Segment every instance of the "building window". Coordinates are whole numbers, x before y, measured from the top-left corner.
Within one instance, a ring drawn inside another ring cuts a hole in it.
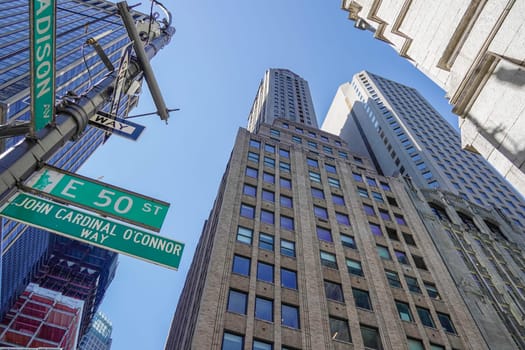
[[[261,210],[260,217],[261,222],[273,225],[274,223],[274,213],[269,211],[263,210]]]
[[[317,183],[321,183],[321,178],[320,174],[315,172],[309,171],[309,176],[310,180]]]
[[[248,160],[253,162],[258,163],[259,159],[259,154],[252,152],[248,152]]]
[[[362,268],[362,266],[360,262],[355,260],[350,259],[346,259],[346,263],[347,267],[349,273],[354,275],[363,277],[364,275]]]
[[[326,208],[315,206],[314,207],[314,215],[318,218],[326,220],[324,221],[328,220],[328,214]]]
[[[254,340],[253,342],[253,346],[252,350],[273,350],[273,345],[269,343],[263,342],[258,340]]]
[[[258,170],[250,167],[247,167],[246,170],[246,176],[254,178],[257,178],[258,176]]]
[[[264,159],[264,165],[273,169],[275,166],[275,159],[268,157],[265,156]]]
[[[381,194],[377,192],[373,191],[371,191],[373,199],[381,203],[384,203],[384,200]]]
[[[290,157],[290,152],[287,150],[283,149],[279,149],[279,154],[281,157],[288,158]]]
[[[242,275],[249,276],[250,272],[250,258],[245,257],[237,255],[234,255],[233,263],[232,268],[232,272],[238,274]]]
[[[409,265],[409,262],[406,253],[403,253],[405,252],[395,250],[395,255],[398,261],[402,264]]]
[[[339,236],[341,237],[341,241],[343,246],[348,247],[353,249],[357,249],[356,243],[354,237],[342,234]]]
[[[367,189],[359,187],[357,187],[358,193],[362,198],[369,198],[369,195]]]
[[[408,287],[408,288],[411,292],[420,293],[421,293],[421,290],[418,283],[417,279],[413,277],[405,275],[405,279],[407,283]]]
[[[423,325],[428,327],[435,328],[435,325],[430,312],[428,309],[416,306],[416,309],[419,317]]]
[[[330,230],[322,227],[316,227],[317,232],[317,236],[319,240],[321,240],[329,242],[333,242],[332,235]]]
[[[316,149],[317,147],[317,143],[309,140],[308,139],[307,143],[309,147]]]
[[[294,222],[293,218],[281,215],[280,218],[280,224],[281,228],[289,230],[294,230]]]
[[[265,281],[266,282],[273,283],[274,281],[274,266],[269,264],[265,263],[259,261],[257,264],[257,280]]]
[[[281,188],[290,189],[292,188],[291,184],[291,180],[284,178],[280,178],[280,184]]]
[[[286,173],[290,173],[291,169],[290,164],[285,162],[280,161],[279,164],[280,171]]]
[[[380,226],[376,224],[369,222],[369,226],[372,233],[373,234],[377,236],[382,236],[383,234],[383,233]]]
[[[250,147],[252,147],[258,149],[260,148],[260,144],[262,144],[260,142],[256,140],[250,139],[250,144],[249,142]]]
[[[443,313],[439,313],[438,311],[437,315],[442,327],[444,328],[444,330],[450,333],[456,334],[455,328],[449,315]]]
[[[366,177],[367,182],[369,185],[370,186],[377,187],[377,183],[375,179],[373,178]]]
[[[345,205],[344,197],[339,195],[333,194],[332,195],[332,200],[334,205],[338,205],[343,206]]]
[[[284,304],[282,304],[281,309],[281,315],[282,319],[281,320],[282,325],[297,329],[301,328],[300,327],[299,318],[299,311],[298,307],[290,305]]]
[[[338,151],[338,154],[341,158],[348,159],[348,155],[347,153],[342,151]]]
[[[323,145],[323,151],[329,154],[332,154],[333,153],[333,149],[331,147]]]
[[[257,188],[254,186],[248,184],[244,184],[243,189],[243,194],[254,197],[256,196]]]
[[[399,214],[394,214],[396,222],[400,225],[406,225],[406,222],[403,216]]]
[[[356,173],[352,173],[353,175],[353,179],[358,182],[363,182],[363,178],[361,174]]]
[[[325,279],[324,283],[326,298],[332,300],[334,300],[340,302],[344,302],[344,298],[342,289],[341,285],[333,282],[327,281]]]
[[[415,240],[414,239],[412,235],[404,232],[402,234],[406,243],[409,245],[416,246]]]
[[[380,245],[376,245],[376,249],[378,254],[380,257],[381,258],[386,260],[390,260],[391,258],[388,248],[385,246]]]
[[[275,200],[275,196],[274,192],[266,190],[262,190],[262,199],[265,201],[272,202],[272,204]]]
[[[391,228],[389,228],[387,227],[386,229],[388,237],[393,240],[399,241],[399,238],[396,230]]]
[[[281,207],[292,208],[293,206],[293,202],[292,198],[284,195],[280,195],[280,203]]]
[[[397,200],[396,202],[395,198],[387,196],[387,200],[389,204],[393,206],[398,207]]]
[[[312,197],[320,199],[324,199],[325,198],[324,193],[322,190],[312,187],[311,190]]]
[[[302,139],[300,137],[296,136],[292,136],[292,141],[296,143],[300,144],[302,143]]]
[[[262,233],[260,233],[259,236],[259,248],[262,249],[273,251],[274,249],[274,237],[270,235]]]
[[[237,236],[237,241],[248,244],[251,244],[252,242],[253,230],[250,229],[245,227],[240,226],[238,227]]]
[[[334,178],[328,177],[328,183],[331,187],[338,188],[338,189],[341,188],[340,183],[340,181],[339,180]]]
[[[314,159],[308,158],[307,157],[307,162],[308,166],[316,168],[318,168],[318,161]]]
[[[419,256],[416,255],[412,255],[413,260],[414,258],[414,262],[416,266],[416,267],[424,270],[428,270],[428,269],[425,263],[423,258]]]
[[[230,288],[228,299],[227,311],[245,315],[246,314],[247,302],[247,297],[248,297],[247,293],[231,289]]]
[[[265,172],[263,172],[263,181],[267,183],[274,184],[275,182],[275,176],[272,174]]]
[[[380,182],[381,186],[382,189],[386,191],[391,191],[391,189],[389,185],[390,184],[388,184],[384,182]]]
[[[392,220],[391,219],[389,214],[388,211],[382,210],[383,209],[379,209],[380,216],[383,220],[388,221]]]
[[[252,219],[254,218],[255,211],[255,207],[247,204],[241,203],[240,215],[243,217],[244,217]]]
[[[227,332],[224,332],[223,338],[222,349],[223,350],[242,350],[244,347],[244,338],[243,336]]]
[[[337,318],[330,316],[329,319],[330,330],[331,334],[331,338],[337,340],[347,342],[351,342],[351,336],[347,320]]]
[[[295,244],[294,242],[282,239],[281,240],[281,247],[280,251],[282,255],[288,256],[291,257],[295,257]]]
[[[355,302],[356,307],[363,308],[363,309],[372,310],[372,306],[369,294],[369,292],[367,291],[355,288],[352,288],[353,295]]]
[[[411,338],[407,338],[408,350],[425,350],[425,349],[422,342],[420,340]]]
[[[369,205],[365,204],[363,204],[363,208],[364,210],[366,215],[371,216],[375,216],[375,211],[373,207]]]
[[[274,301],[259,297],[256,297],[255,304],[255,318],[271,322],[273,322],[273,302]]]
[[[287,288],[293,289],[296,290],[298,289],[297,284],[297,273],[294,271],[283,268],[281,268],[281,286]]]
[[[275,152],[275,146],[269,144],[265,144],[264,150],[267,152],[274,154]]]
[[[385,269],[385,274],[388,282],[391,287],[400,288],[402,287],[401,284],[399,277],[397,273],[397,272],[386,270]]]
[[[369,327],[364,325],[360,325],[361,334],[363,341],[365,347],[371,349],[377,350],[381,350],[382,348],[379,332],[377,328]]]
[[[336,219],[337,223],[342,224],[340,225],[345,225],[350,226],[350,222],[348,217],[347,215],[342,213],[336,212],[335,215],[336,215]]]
[[[332,268],[337,269],[337,264],[335,255],[324,251],[322,251],[320,252],[321,264],[323,265]]]
[[[439,300],[441,299],[438,291],[435,285],[435,284],[428,282],[425,281],[423,282],[426,290],[429,297],[433,299]]]
[[[333,165],[329,164],[325,164],[325,168],[328,173],[334,173],[335,175],[336,171],[336,167]]]
[[[397,308],[400,319],[405,321],[412,322],[413,318],[410,311],[409,305],[406,303],[399,301],[395,300],[396,305],[396,309]]]
[[[445,350],[445,347],[441,345],[430,343],[430,350]]]

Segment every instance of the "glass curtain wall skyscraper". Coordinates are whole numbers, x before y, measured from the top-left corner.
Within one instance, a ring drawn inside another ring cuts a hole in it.
[[[415,89],[364,71],[355,75],[352,81],[344,84],[339,88],[333,103],[324,121],[322,129],[339,135],[353,144],[355,150],[375,157],[378,167],[386,175],[399,174],[409,176],[419,188],[437,188],[454,193],[478,205],[492,208],[500,213],[516,232],[525,233],[525,200],[485,159],[478,155],[461,149],[461,141],[458,133]],[[360,132],[365,142],[352,137],[354,131]]]
[[[401,180],[378,175],[370,159],[352,153],[344,140],[304,122],[278,117],[266,123],[250,119],[257,131],[240,130],[209,217],[204,226],[172,323],[165,349],[216,349],[227,350],[250,349],[406,349],[487,349],[486,344],[430,238]],[[261,85],[273,85],[275,77],[267,73]],[[259,90],[255,104],[262,104],[268,98]]]
[[[122,51],[131,42],[117,12],[116,5],[110,1],[98,0],[57,0],[56,57],[56,101],[69,97],[81,95],[109,72],[92,47],[86,44],[87,39],[95,36],[114,67],[118,67]],[[2,4],[0,23],[3,29],[0,38],[0,120],[2,124],[11,124],[29,120],[29,86],[30,82],[29,61],[29,13],[28,2],[23,0],[14,0]],[[49,243],[49,233],[13,221],[2,219],[2,261],[1,312],[5,312],[23,290],[46,257]],[[89,125],[80,138],[73,142],[67,143],[47,162],[58,167],[75,172],[107,137],[106,133]],[[139,97],[125,95],[122,100],[117,115],[124,116],[137,102]],[[20,136],[3,139],[2,150],[7,150],[21,140]],[[132,13],[135,18],[147,18],[144,14]]]

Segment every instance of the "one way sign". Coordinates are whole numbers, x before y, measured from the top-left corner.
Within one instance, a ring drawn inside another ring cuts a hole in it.
[[[100,111],[89,119],[89,124],[103,130],[108,131],[113,133],[133,140],[137,140],[140,135],[145,128],[144,126],[137,124],[121,118],[113,117],[110,114]]]

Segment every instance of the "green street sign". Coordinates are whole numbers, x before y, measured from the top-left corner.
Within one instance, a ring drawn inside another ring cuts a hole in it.
[[[44,166],[43,168],[32,174],[25,184],[27,190],[46,197],[94,211],[100,214],[109,216],[148,229],[159,232],[169,208],[169,203],[139,194],[92,179],[75,174],[70,173],[60,169],[48,166]]]
[[[31,82],[30,86],[31,100],[31,121],[32,131],[35,132],[43,128],[53,120],[55,103],[55,63],[56,41],[56,0],[29,0],[30,14],[30,42]]]
[[[39,228],[73,239],[131,256],[169,268],[178,269],[185,244],[148,232],[144,231],[101,217],[22,192],[18,192],[9,199],[0,209],[0,215]]]

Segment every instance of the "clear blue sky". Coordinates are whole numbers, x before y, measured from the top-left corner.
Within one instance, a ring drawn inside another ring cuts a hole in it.
[[[371,33],[356,30],[337,0],[294,1],[290,0],[240,1],[179,0],[164,2],[172,13],[177,31],[168,47],[159,52],[152,62],[157,79],[169,108],[180,108],[180,112],[173,112],[167,125],[156,116],[140,118],[133,120],[148,127],[136,143],[114,136],[92,156],[82,168],[79,173],[169,202],[171,206],[161,234],[185,243],[186,247],[179,272],[120,255],[117,274],[100,309],[113,321],[113,350],[146,349],[152,350],[163,349],[172,318],[204,221],[208,217],[238,129],[246,126],[248,114],[260,81],[267,68],[287,68],[300,75],[309,82],[318,120],[321,124],[339,85],[350,80],[355,73],[366,70],[416,88],[456,127],[456,122],[441,90],[386,44],[373,38]],[[144,92],[139,106],[132,114],[155,111],[148,94]],[[140,8],[149,12],[149,1]]]

